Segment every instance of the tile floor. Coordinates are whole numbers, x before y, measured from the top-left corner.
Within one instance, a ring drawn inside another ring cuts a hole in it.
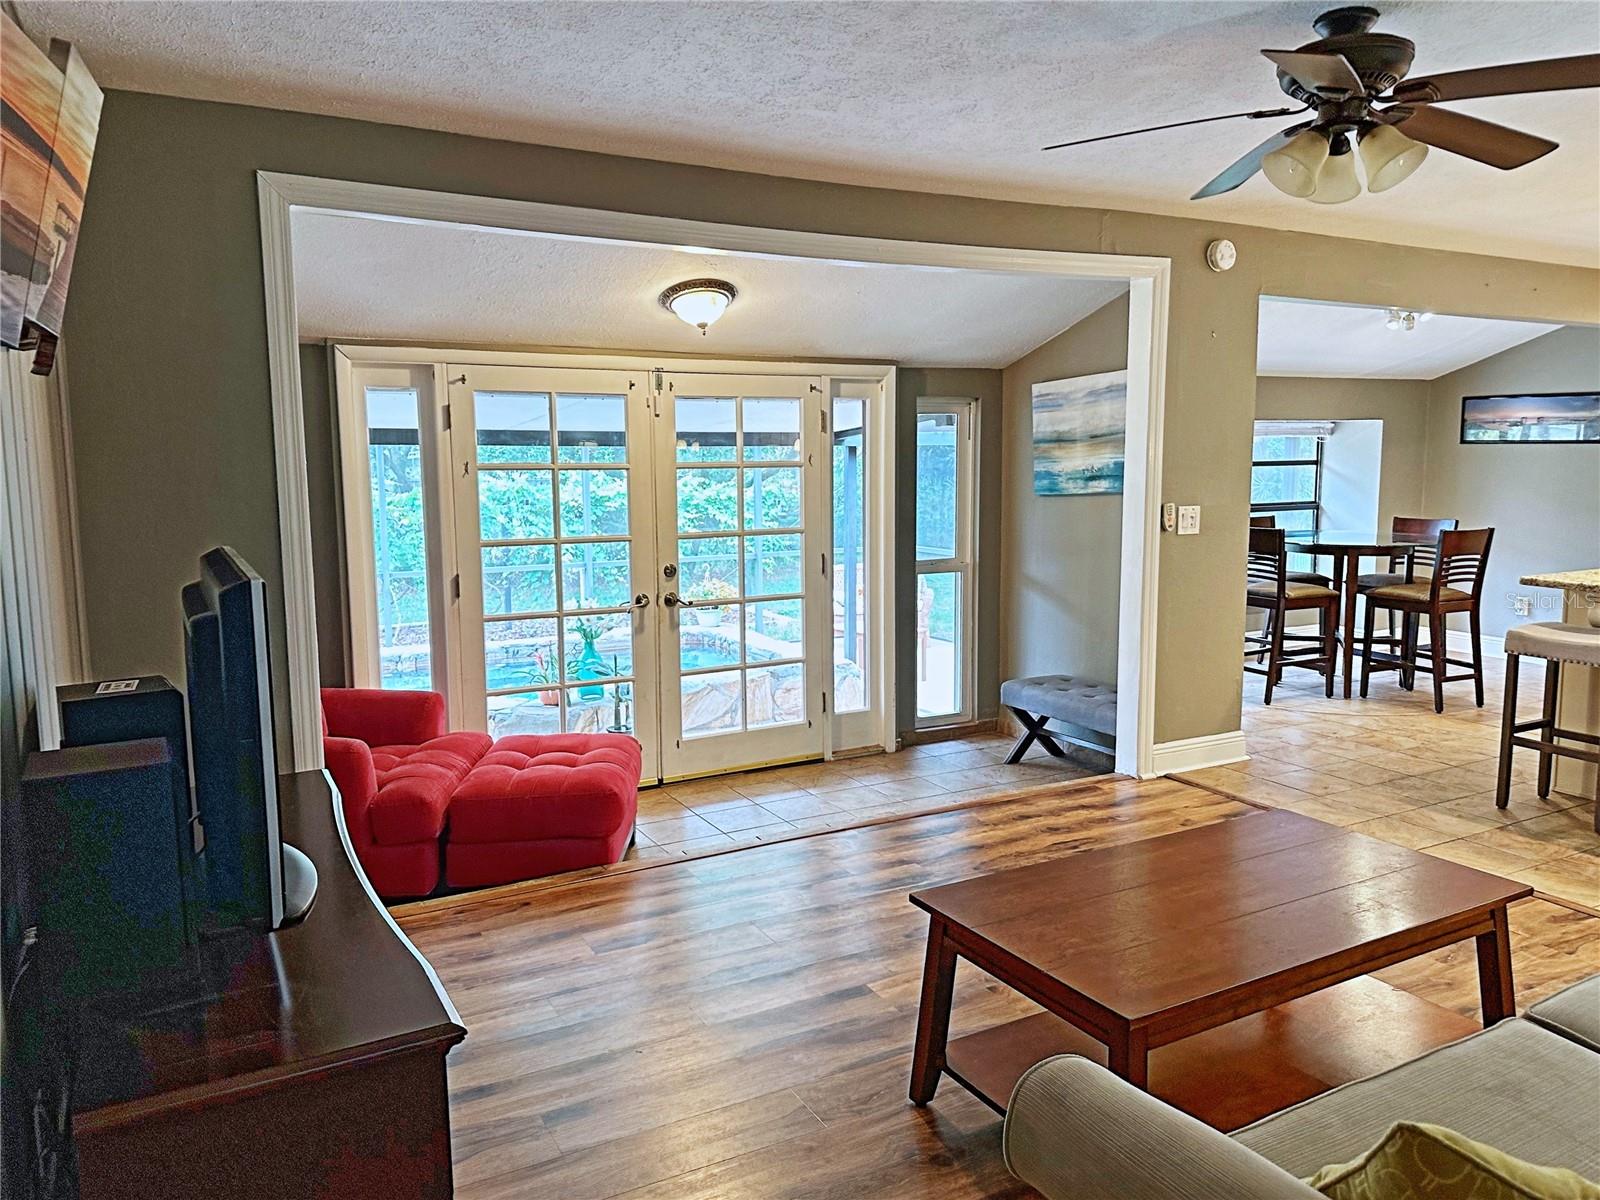
[[[1435,715],[1425,676],[1414,693],[1400,690],[1392,674],[1373,678],[1368,700],[1323,697],[1320,677],[1304,669],[1287,672],[1269,707],[1261,704],[1262,677],[1245,675],[1244,727],[1251,758],[1246,762],[1188,773],[1180,778],[1256,803],[1285,808],[1522,882],[1562,900],[1600,911],[1600,836],[1593,828],[1593,799],[1556,793],[1542,800],[1534,787],[1537,757],[1529,751],[1517,751],[1511,802],[1503,812],[1494,806],[1504,659],[1486,654],[1486,705],[1476,709],[1470,682],[1447,684],[1445,713]],[[1519,689],[1519,716],[1536,716],[1543,688],[1539,666],[1525,663]]]
[[[857,825],[883,817],[912,815],[1008,793],[1025,787],[1088,777],[1100,772],[1076,759],[1056,760],[1035,747],[1022,762],[1008,767],[1003,762],[1014,740],[1009,735],[985,734],[944,742],[918,744],[896,753],[785,767],[665,785],[640,792],[637,841],[628,859],[665,858],[764,842],[796,834]]]

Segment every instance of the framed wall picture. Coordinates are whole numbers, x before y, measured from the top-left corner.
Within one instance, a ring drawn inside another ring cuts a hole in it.
[[[48,53],[38,48],[7,14],[0,13],[0,54],[6,67],[0,74],[4,119],[0,140],[0,346],[36,350],[35,373],[47,373],[61,326],[102,104],[102,93],[76,51],[67,42],[53,41]]]
[[[1127,386],[1127,370],[1035,383],[1032,387],[1034,490],[1037,495],[1121,494],[1123,490]]]
[[[1464,444],[1520,443],[1549,444],[1600,443],[1600,392],[1563,392],[1559,393],[1517,393],[1463,397],[1460,441]]]

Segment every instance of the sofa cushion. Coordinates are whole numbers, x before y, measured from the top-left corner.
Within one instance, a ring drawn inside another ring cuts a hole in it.
[[[637,741],[621,734],[516,735],[498,740],[457,789],[451,804],[450,843],[482,843],[560,838],[608,838],[635,819],[642,753]]]
[[[1526,1162],[1446,1128],[1418,1122],[1397,1122],[1377,1145],[1352,1162],[1327,1166],[1306,1182],[1331,1200],[1430,1200],[1443,1194],[1473,1200],[1597,1200],[1600,1190],[1567,1170]]]
[[[1600,1053],[1600,975],[1595,975],[1569,987],[1531,1007],[1526,1013],[1529,1018]]]
[[[372,746],[372,758],[377,787],[367,814],[374,842],[393,845],[439,838],[453,791],[489,749],[492,741],[486,733],[460,732],[434,738],[417,745]]]
[[[1382,1073],[1341,1086],[1239,1130],[1232,1136],[1294,1175],[1306,1178],[1328,1164],[1353,1160],[1378,1141],[1399,1120],[1439,1124],[1526,1161],[1572,1170],[1589,1179],[1600,1175],[1600,1141],[1593,1133],[1600,1125],[1600,1055],[1528,1021],[1514,1018]]]

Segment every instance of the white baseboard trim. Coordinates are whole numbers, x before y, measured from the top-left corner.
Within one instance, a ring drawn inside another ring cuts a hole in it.
[[[1237,762],[1247,758],[1245,736],[1242,729],[1228,732],[1160,743],[1153,748],[1151,777]]]
[[[1466,651],[1470,655],[1471,645],[1470,632],[1466,630],[1449,629],[1446,636],[1447,650],[1451,652]],[[1504,636],[1482,635],[1480,639],[1482,652],[1485,660],[1495,656],[1504,656]]]

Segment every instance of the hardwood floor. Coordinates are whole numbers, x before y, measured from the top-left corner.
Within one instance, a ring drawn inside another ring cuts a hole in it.
[[[907,892],[987,871],[1232,818],[1247,805],[1181,782],[1108,780],[697,859],[677,860],[518,893],[508,891],[400,913],[403,928],[435,966],[470,1031],[450,1067],[458,1194],[462,1200],[538,1196],[577,1200],[920,1198],[995,1198],[1029,1196],[1000,1162],[997,1118],[975,1098],[946,1081],[927,1110],[913,1109],[906,1096],[927,918],[907,902]],[[1600,967],[1600,922],[1541,900],[1513,907],[1512,935],[1519,1001],[1524,1005]],[[1389,982],[1452,1007],[1476,999],[1477,981],[1469,943],[1382,973]],[[1012,992],[965,965],[957,973],[953,1037],[1035,1011]]]

